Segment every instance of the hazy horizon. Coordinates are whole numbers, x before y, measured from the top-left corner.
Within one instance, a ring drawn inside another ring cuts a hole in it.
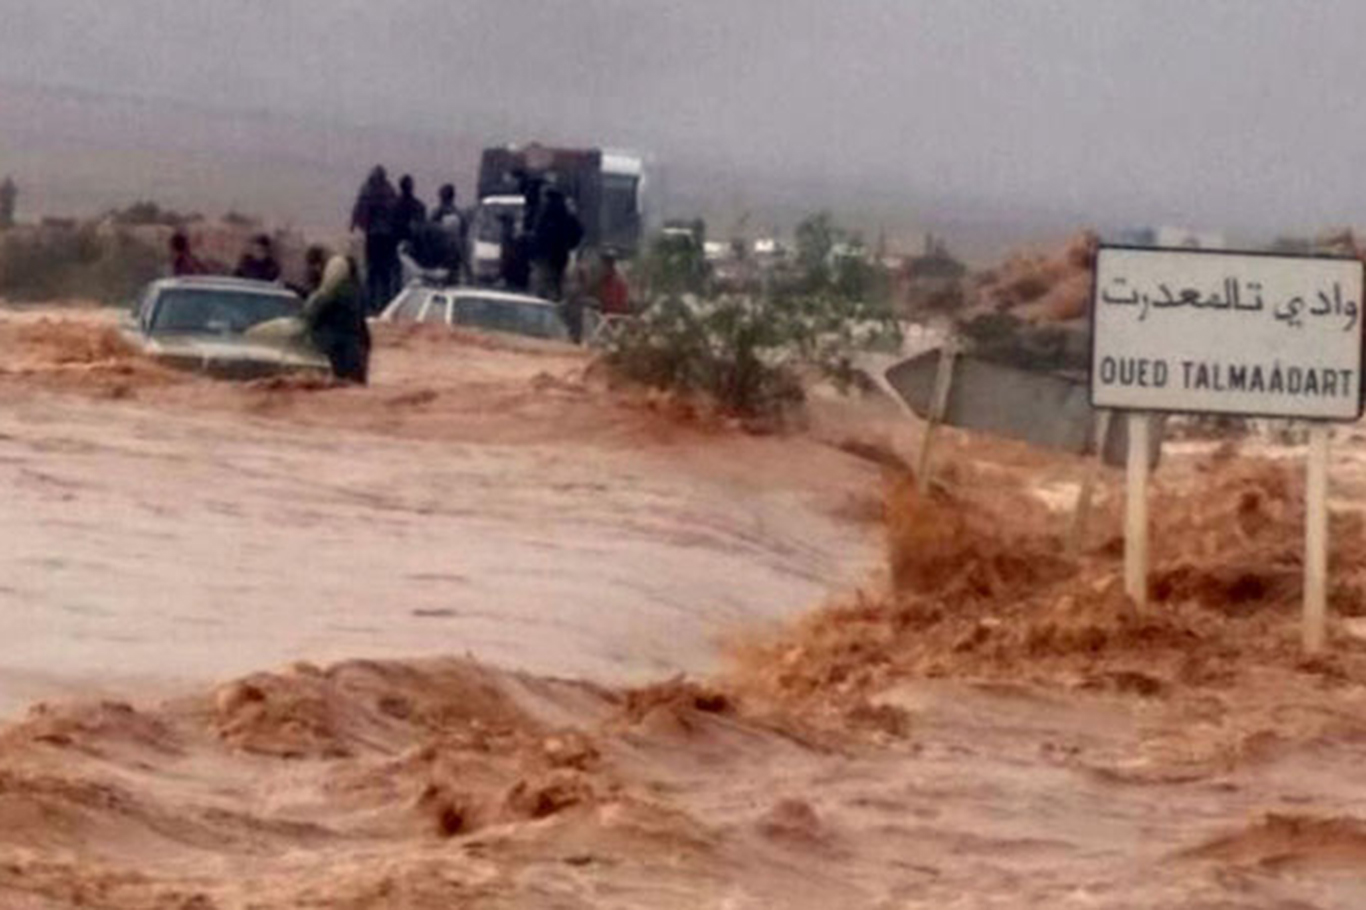
[[[13,86],[73,88],[143,100],[175,117],[175,103],[223,111],[224,128],[204,117],[183,137],[142,136],[132,144],[154,153],[160,140],[185,154],[214,155],[220,145],[245,158],[293,157],[306,184],[309,154],[323,155],[340,180],[367,154],[384,156],[386,136],[424,149],[413,168],[437,167],[442,142],[451,142],[451,168],[473,168],[472,155],[486,142],[520,138],[644,149],[665,165],[671,188],[692,206],[723,205],[777,222],[804,208],[851,206],[879,222],[950,230],[955,221],[977,225],[1175,224],[1240,233],[1278,233],[1366,221],[1366,193],[1356,188],[1357,172],[1366,170],[1366,119],[1349,90],[1358,34],[1366,27],[1366,7],[1341,0],[1179,3],[1174,0],[961,0],[955,3],[848,0],[837,7],[808,0],[735,3],[586,0],[572,4],[516,0],[392,0],[384,5],[342,0],[219,0],[211,6],[153,0],[0,0],[0,80]],[[0,111],[0,171],[16,169],[10,159],[43,160],[49,116],[38,103]],[[66,140],[101,145],[99,132],[74,115]],[[276,142],[296,120],[298,135],[278,148],[250,145]],[[247,111],[271,115],[272,127],[251,126]]]

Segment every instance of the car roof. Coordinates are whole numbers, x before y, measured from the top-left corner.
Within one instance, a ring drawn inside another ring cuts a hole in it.
[[[385,307],[379,315],[380,321],[389,321],[397,310],[398,305],[416,294],[422,299],[437,295],[460,298],[465,297],[476,297],[509,303],[531,304],[546,307],[554,307],[559,306],[552,301],[530,295],[487,288],[476,285],[443,286],[411,285],[399,292]]]
[[[275,283],[229,276],[196,275],[165,278],[153,282],[153,287],[159,291],[180,290],[213,290],[256,293],[268,296],[283,296],[297,299],[297,294],[282,285]]]

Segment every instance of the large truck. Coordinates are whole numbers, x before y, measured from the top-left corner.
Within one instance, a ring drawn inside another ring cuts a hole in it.
[[[581,250],[613,249],[620,257],[633,257],[641,248],[645,227],[644,189],[646,173],[641,155],[610,150],[552,148],[533,143],[526,146],[501,146],[483,150],[478,177],[478,205],[471,228],[471,265],[477,280],[486,281],[497,277],[506,220],[511,217],[519,227],[527,227],[526,199],[529,190],[552,185],[564,192],[585,230]]]

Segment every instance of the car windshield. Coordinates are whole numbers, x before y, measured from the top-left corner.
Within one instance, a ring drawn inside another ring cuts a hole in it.
[[[567,329],[556,306],[547,302],[472,294],[463,294],[458,297],[454,321],[459,324],[485,329],[519,334],[542,338],[564,340],[567,336]]]
[[[182,289],[167,290],[160,295],[149,331],[153,333],[194,333],[239,334],[256,325],[278,318],[299,315],[300,305],[296,299],[282,295],[220,289]]]

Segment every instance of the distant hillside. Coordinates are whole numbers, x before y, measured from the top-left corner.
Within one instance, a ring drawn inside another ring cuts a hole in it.
[[[180,103],[0,83],[0,174],[12,173],[21,186],[20,217],[84,216],[146,197],[180,210],[196,210],[212,215],[234,210],[329,236],[345,231],[353,192],[369,168],[382,161],[394,175],[411,171],[429,200],[440,181],[455,180],[466,203],[471,196],[479,152],[486,145],[521,137],[466,135],[454,124],[415,124],[407,131],[329,123],[322,114],[312,121],[267,113],[217,111]],[[717,159],[709,162],[670,160],[667,150],[649,150],[658,166],[659,207],[664,215],[707,217],[717,235],[726,236],[748,212],[748,233],[787,232],[805,215],[822,207],[833,210],[841,222],[863,231],[870,242],[883,230],[897,247],[914,247],[923,231],[932,230],[968,259],[987,260],[1020,242],[1061,235],[1078,223],[1065,215],[1013,210],[985,201],[943,200],[917,196],[913,173],[904,185],[863,184],[858,173],[803,177],[738,170]]]
[[[150,198],[174,208],[217,214],[231,209],[326,233],[345,231],[351,196],[370,167],[382,161],[395,173],[412,172],[430,196],[437,182],[453,179],[469,190],[480,144],[421,132],[401,133],[303,121],[266,114],[209,111],[175,103],[0,85],[0,173],[12,173],[21,186],[21,217],[87,215],[140,198]]]

